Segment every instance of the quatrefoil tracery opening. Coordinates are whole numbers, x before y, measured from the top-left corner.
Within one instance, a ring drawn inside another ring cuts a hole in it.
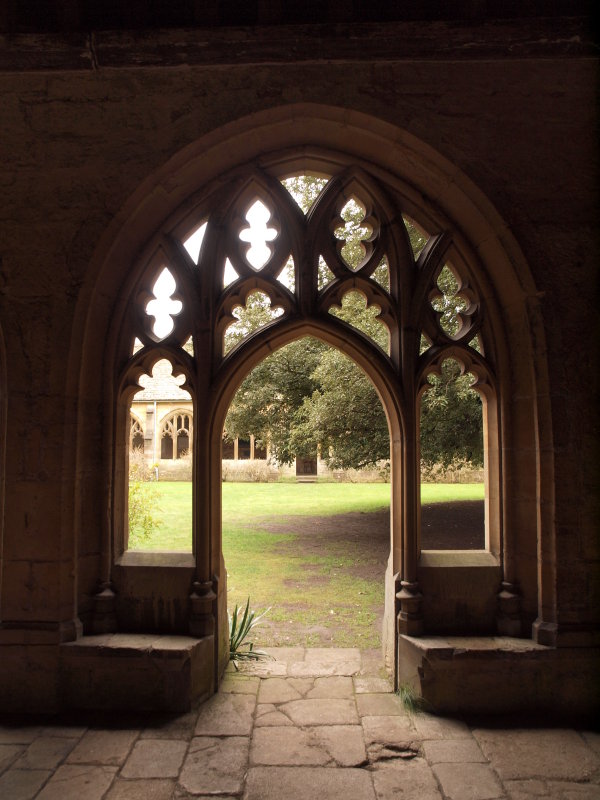
[[[265,266],[271,257],[273,251],[269,243],[275,240],[278,235],[278,230],[268,224],[273,215],[267,206],[260,200],[256,200],[247,211],[245,217],[248,224],[240,230],[239,237],[241,241],[249,244],[245,254],[246,260],[254,270],[259,271]]]
[[[158,339],[164,339],[174,330],[175,324],[173,317],[179,315],[183,308],[183,303],[179,300],[173,300],[177,288],[175,280],[170,270],[165,266],[151,289],[155,298],[147,303],[145,311],[147,315],[155,318],[151,329]]]
[[[250,335],[268,324],[282,315],[284,311],[281,306],[273,306],[271,299],[265,292],[257,290],[250,293],[246,299],[245,306],[240,305],[233,308],[232,315],[236,320],[229,325],[224,333],[223,352],[225,356],[236,346]]]
[[[357,271],[363,264],[370,253],[369,245],[375,235],[375,227],[373,217],[368,217],[365,205],[356,198],[350,198],[341,209],[339,216],[344,225],[334,227],[334,235],[338,240],[338,251],[347,267],[353,271]]]

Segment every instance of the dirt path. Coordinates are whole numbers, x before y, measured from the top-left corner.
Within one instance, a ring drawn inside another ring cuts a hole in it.
[[[389,555],[390,529],[390,511],[364,513],[359,512],[330,516],[283,518],[271,523],[261,524],[262,529],[277,532],[294,532],[298,537],[297,544],[304,551],[313,551],[322,547],[323,537],[330,543],[347,543],[351,551],[361,550],[385,564]],[[423,507],[421,517],[422,549],[482,549],[484,545],[484,501],[462,501],[460,502],[431,504]]]
[[[280,543],[276,548],[290,557],[299,556],[309,562],[311,556],[330,554],[342,555],[351,566],[345,567],[347,574],[379,585],[382,598],[384,576],[390,550],[390,512],[386,511],[365,513],[357,512],[326,517],[280,517],[270,522],[261,522],[260,529],[277,533],[295,533],[293,541]],[[422,508],[422,549],[480,549],[484,547],[484,501],[465,501],[462,502],[433,504]],[[348,646],[347,636],[352,633],[344,628],[343,618],[337,622],[335,615],[328,619],[326,625],[276,622],[266,617],[263,630],[264,644],[275,645],[308,644],[314,646],[330,646],[342,642]],[[301,608],[307,587],[323,586],[330,579],[306,569],[297,580],[290,581],[290,604]],[[376,625],[380,631],[384,608],[379,603],[370,608],[376,619]],[[341,604],[347,598],[339,597]]]

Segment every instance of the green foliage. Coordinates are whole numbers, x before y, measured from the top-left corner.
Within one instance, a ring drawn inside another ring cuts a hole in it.
[[[318,386],[310,397],[306,397],[297,416],[297,424],[291,434],[291,448],[295,448],[303,441],[310,441],[313,446],[320,444],[322,457],[331,469],[351,468],[358,469],[373,465],[380,461],[389,459],[389,434],[386,417],[373,385],[353,362],[336,351],[331,349],[324,352],[318,365],[313,374]]]
[[[142,449],[135,449],[130,453],[129,468],[128,514],[128,549],[138,549],[145,542],[153,538],[160,524],[158,501],[158,494],[155,483],[150,482],[151,471],[145,464]]]
[[[418,695],[411,685],[405,683],[399,685],[396,694],[400,699],[406,711],[410,713],[417,714],[425,710],[426,704],[425,699]]]
[[[431,467],[437,463],[447,467],[458,461],[468,462],[474,466],[483,466],[482,406],[480,396],[470,386],[472,379],[469,374],[461,375],[460,366],[455,360],[448,359],[442,363],[441,375],[430,375],[429,380],[431,387],[423,395],[421,403],[421,459],[425,467]]]
[[[269,656],[263,651],[254,649],[253,643],[246,640],[253,628],[257,626],[265,615],[270,610],[269,608],[257,615],[254,611],[250,610],[250,598],[248,597],[243,613],[237,603],[234,609],[233,614],[229,615],[230,649],[230,658],[237,670],[237,661],[260,660]]]

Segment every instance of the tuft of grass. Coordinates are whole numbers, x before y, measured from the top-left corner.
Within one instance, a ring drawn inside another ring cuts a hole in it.
[[[425,710],[426,702],[421,696],[417,694],[413,687],[407,683],[399,685],[396,695],[399,697],[406,711],[410,713],[417,714],[422,712]]]

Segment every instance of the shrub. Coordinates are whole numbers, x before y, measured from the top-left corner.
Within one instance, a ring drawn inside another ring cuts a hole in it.
[[[128,518],[128,549],[133,549],[151,536],[160,524],[157,490],[155,484],[151,482],[154,476],[153,468],[145,463],[142,449],[137,448],[130,451],[129,466]]]

